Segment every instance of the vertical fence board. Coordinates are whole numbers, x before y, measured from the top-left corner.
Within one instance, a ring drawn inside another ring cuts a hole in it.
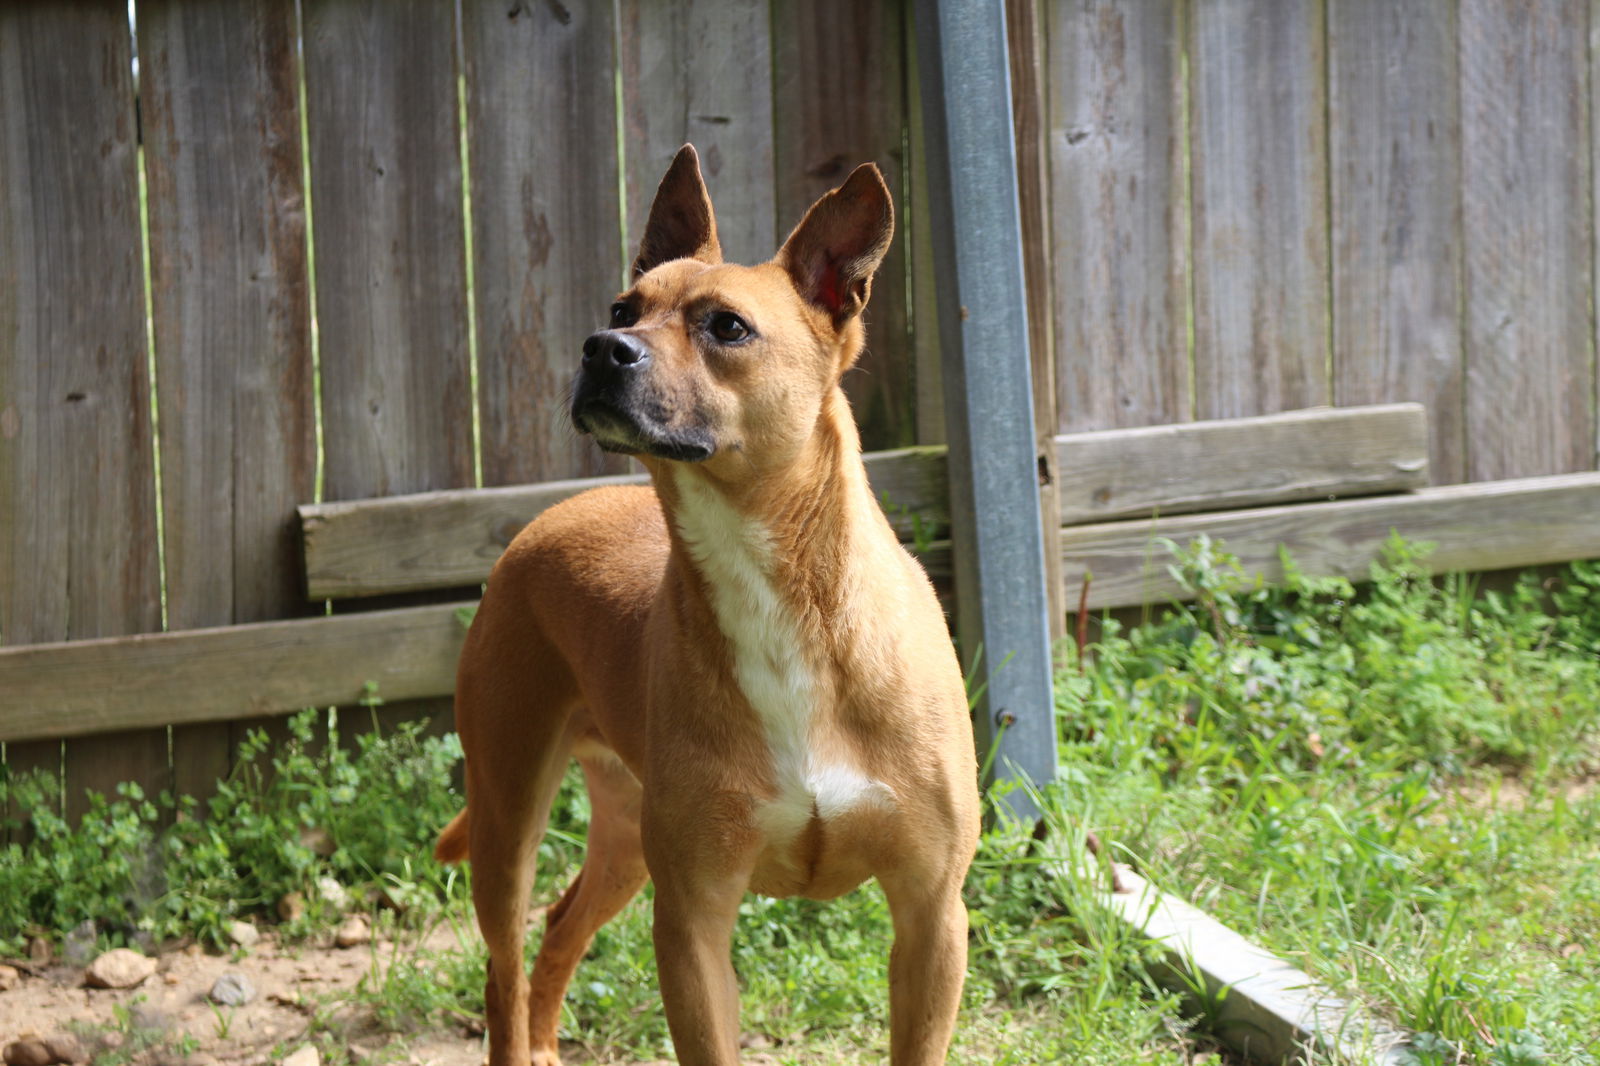
[[[899,223],[901,240],[904,244],[910,306],[908,320],[912,352],[910,357],[914,376],[915,435],[917,444],[946,444],[941,342],[937,319],[937,294],[930,213],[925,206],[928,181],[928,149],[920,79],[916,76],[918,57],[912,4],[904,4],[904,37],[907,60],[907,160]]]
[[[1189,43],[1192,165],[1196,411],[1201,418],[1239,417],[1327,403],[1331,398],[1327,372],[1330,274],[1327,225],[1325,22],[1322,0],[1220,0],[1191,7]]]
[[[474,480],[464,215],[458,112],[455,13],[452,5],[415,0],[314,0],[304,5],[305,68],[324,433],[325,497],[334,500],[467,486]],[[388,719],[448,714],[448,700],[390,705],[383,715]]]
[[[463,6],[463,50],[465,55],[474,236],[474,279],[478,334],[484,482],[490,485],[599,474],[623,469],[623,460],[608,458],[571,428],[566,403],[584,337],[607,322],[606,309],[623,281],[613,68],[614,30],[611,5],[506,4],[484,0],[467,0]]]
[[[906,100],[902,7],[897,0],[863,3],[852,0],[776,0],[772,9],[774,130],[778,238],[782,239],[816,198],[842,183],[856,164],[877,162],[896,198],[897,236],[875,280],[867,313],[867,351],[844,381],[868,450],[909,445],[916,442],[915,363],[907,328],[905,221],[915,207],[905,202],[903,177]]]
[[[1188,379],[1186,225],[1182,151],[1181,5],[1132,3],[1127,0],[1075,0],[1047,6],[1049,47],[1048,118],[1052,189],[1052,245],[1055,273],[1055,346],[1059,431],[1068,432],[1165,423],[1187,419],[1190,407]]]
[[[107,636],[160,629],[160,597],[148,371],[145,339],[131,43],[125,5],[110,0],[92,5],[8,5],[0,9],[0,280],[0,575],[0,635],[9,644]],[[165,729],[72,741],[64,758],[67,814],[83,811],[83,787],[105,790],[123,778],[165,785],[167,762]],[[12,769],[57,767],[60,745],[13,745],[6,754]]]
[[[1377,0],[1345,0],[1330,7],[1329,47],[1332,190],[1334,398],[1340,406],[1412,400],[1426,404],[1430,422],[1430,470],[1435,483],[1458,483],[1464,475],[1460,196],[1461,175],[1456,22],[1455,3],[1409,5]]]
[[[1591,300],[1595,236],[1590,203],[1587,3],[1582,0],[1535,0],[1510,6],[1497,0],[1461,0],[1460,22],[1464,221],[1467,479],[1482,480],[1587,469],[1592,465],[1594,438]]]
[[[204,5],[172,0],[141,0],[138,11],[151,251],[152,296],[162,454],[168,626],[177,629],[259,621],[305,613],[293,508],[313,497],[316,464],[305,224],[297,93],[295,9],[292,0],[245,5]],[[230,766],[230,728],[216,724],[174,728],[172,738],[175,783],[179,792],[204,798]]]
[[[775,249],[771,49],[768,5],[750,0],[695,0],[667,5],[650,0],[622,0],[619,38],[625,139],[628,240],[630,251],[640,238],[656,186],[678,148],[685,142],[695,143],[715,205],[723,252],[729,262],[752,263],[767,260]]]

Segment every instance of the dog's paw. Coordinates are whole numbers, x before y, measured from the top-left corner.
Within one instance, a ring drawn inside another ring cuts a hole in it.
[[[558,1054],[554,1051],[536,1050],[531,1053],[531,1066],[562,1066],[562,1062]]]

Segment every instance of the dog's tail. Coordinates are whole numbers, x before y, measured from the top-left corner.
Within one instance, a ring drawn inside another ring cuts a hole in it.
[[[441,832],[436,843],[433,854],[436,860],[445,864],[457,864],[467,859],[469,854],[468,809],[463,809]]]

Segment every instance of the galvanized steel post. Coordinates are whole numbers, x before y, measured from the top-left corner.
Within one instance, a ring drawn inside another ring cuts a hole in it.
[[[915,22],[923,104],[948,441],[958,645],[974,686],[984,686],[974,717],[980,753],[993,752],[993,775],[1045,783],[1056,775],[1056,746],[1045,576],[1031,390],[1029,341],[1003,0],[918,0]],[[1037,814],[1027,797],[1014,792],[1010,806],[1021,816]]]

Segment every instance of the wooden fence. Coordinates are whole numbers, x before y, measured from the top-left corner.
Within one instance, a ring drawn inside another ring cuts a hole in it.
[[[355,612],[306,596],[297,506],[620,472],[567,426],[561,401],[579,341],[603,318],[665,162],[685,139],[699,145],[731,258],[765,257],[807,204],[862,159],[877,159],[899,197],[901,233],[874,291],[868,356],[847,383],[870,449],[939,442],[940,398],[919,160],[920,116],[909,8],[899,0],[625,1],[138,0],[132,29],[122,1],[0,4],[0,642],[27,645]],[[1428,405],[1432,480],[1442,483],[1593,470],[1596,452],[1594,136],[1589,4],[1569,0],[1008,0],[1040,435],[1403,399]],[[250,723],[173,709],[172,725],[7,744],[6,767],[61,773],[70,802],[123,778],[204,793]],[[226,643],[214,647],[217,686],[282,687],[239,671]],[[379,610],[462,596],[446,590],[362,602]],[[0,689],[0,721],[35,709]],[[293,671],[297,660],[264,658],[251,668]],[[437,699],[393,714],[448,711]],[[183,663],[195,693],[207,671]]]

